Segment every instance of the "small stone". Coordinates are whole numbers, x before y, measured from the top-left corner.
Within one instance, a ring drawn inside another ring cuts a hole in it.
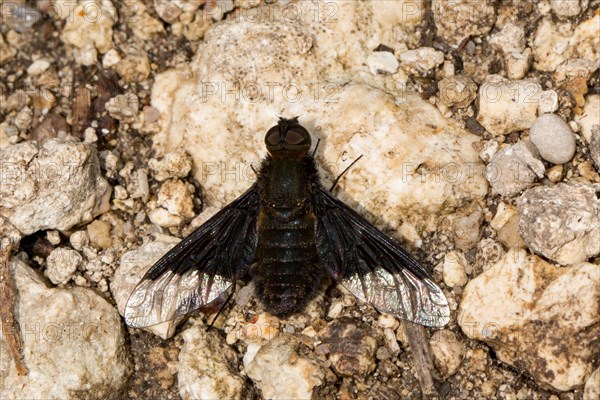
[[[58,247],[51,252],[46,261],[47,263],[45,274],[53,284],[65,284],[71,279],[73,274],[77,271],[78,266],[82,264],[83,258],[77,251],[62,247]]]
[[[477,119],[488,131],[497,136],[530,128],[536,118],[539,96],[542,91],[538,83],[526,80],[511,81],[497,75],[493,75],[488,77],[479,90],[479,113]]]
[[[236,354],[214,330],[208,331],[204,326],[193,326],[181,334],[184,343],[179,354],[178,375],[179,394],[183,400],[204,399],[241,399],[245,385],[244,378],[239,374],[237,365],[238,361]]]
[[[114,70],[127,82],[141,82],[147,79],[150,73],[150,63],[147,54],[143,53],[137,55],[129,55],[114,66]]]
[[[484,35],[490,32],[496,21],[496,12],[494,6],[488,2],[474,2],[470,0],[458,0],[454,1],[440,0],[434,0],[431,6],[435,23],[438,30],[438,34],[447,42],[452,45],[458,45],[466,38],[475,36]]]
[[[160,118],[160,112],[156,108],[149,106],[144,106],[143,108],[144,122],[149,123],[153,123],[159,120]]]
[[[513,53],[511,52],[522,53],[525,49],[525,31],[523,27],[508,22],[499,32],[493,35],[489,41],[489,43],[494,49],[502,51],[506,53]]]
[[[46,237],[49,242],[54,245],[58,245],[61,241],[60,233],[58,231],[54,230],[50,230],[46,232]]]
[[[4,38],[2,34],[0,34],[0,65],[2,65],[8,61],[10,61],[16,55],[17,51],[15,48],[6,42],[5,42]]]
[[[565,265],[580,263],[600,253],[600,201],[596,196],[594,188],[588,185],[559,183],[552,187],[536,187],[525,192],[519,199],[517,203],[520,217],[519,224],[519,232],[529,249],[548,258],[553,261]]]
[[[525,77],[530,67],[531,63],[531,49],[527,49],[523,52],[513,52],[507,53],[505,57],[505,61],[507,73],[507,78],[515,80],[519,80]]]
[[[405,68],[419,73],[424,73],[441,65],[444,61],[444,53],[429,47],[423,47],[417,49],[405,51],[400,54],[400,61]]]
[[[78,250],[82,250],[85,246],[89,245],[89,236],[87,232],[88,231],[77,231],[72,234],[71,235],[69,239],[71,244],[74,249]]]
[[[562,164],[566,163],[572,159],[576,150],[576,143],[575,136],[569,125],[565,122],[556,114],[543,114],[532,125],[530,131],[530,140],[537,148],[542,158],[555,164]]]
[[[453,107],[464,108],[471,104],[477,96],[477,86],[471,77],[464,75],[456,75],[454,76],[448,77],[439,82],[438,89],[439,87],[439,97],[443,104],[449,107]]]
[[[372,333],[360,327],[359,327],[356,321],[348,317],[342,317],[328,324],[320,333],[322,339],[322,343],[329,345],[330,350],[330,354],[329,358],[335,371],[338,375],[346,377],[357,376],[365,376],[372,372],[375,368],[375,353],[377,349],[377,341]]]
[[[127,183],[127,191],[129,195],[132,199],[140,199],[145,202],[149,196],[149,187],[147,170],[143,169],[138,169],[133,171],[129,175],[129,180]]]
[[[538,178],[543,178],[545,171],[545,166],[541,161],[537,149],[529,141],[521,141],[496,153],[486,168],[486,177],[490,183],[494,191],[499,194],[505,196],[512,196],[531,186]]]
[[[89,236],[90,242],[93,245],[103,249],[110,247],[111,243],[111,239],[110,234],[111,226],[108,222],[100,220],[95,220],[87,226],[87,232]]]
[[[479,154],[479,156],[484,162],[488,163],[498,151],[499,149],[499,145],[498,141],[494,140],[483,141],[483,146]]]
[[[122,122],[131,123],[136,121],[139,107],[139,99],[135,94],[131,93],[120,95],[118,95],[110,99],[105,105],[106,109],[112,117]]]
[[[34,76],[39,75],[46,71],[50,66],[50,62],[48,60],[44,59],[39,59],[35,61],[27,68],[27,71],[28,75]]]
[[[366,62],[369,69],[372,74],[375,75],[379,73],[387,73],[394,74],[398,69],[399,63],[393,53],[385,51],[375,51],[370,54],[367,58]]]
[[[583,400],[594,400],[600,398],[600,368],[597,368],[590,376],[586,382],[583,393]]]
[[[564,19],[576,16],[578,15],[587,8],[588,2],[590,0],[549,0],[553,11],[559,18]]]
[[[87,144],[91,144],[96,142],[98,141],[98,137],[94,128],[88,128],[84,130],[84,138],[83,142]]]
[[[443,330],[437,331],[431,336],[430,343],[432,353],[436,367],[441,374],[443,378],[447,378],[451,376],[457,371],[466,355],[466,347],[454,332],[444,328]]]
[[[539,97],[538,110],[538,114],[540,115],[548,113],[553,113],[558,110],[559,103],[558,100],[558,95],[556,91],[552,90],[548,90],[542,92]]]
[[[571,58],[558,65],[553,76],[557,83],[561,84],[566,81],[572,78],[582,78],[586,81],[590,79],[595,70],[598,68],[594,62],[580,58]]]
[[[194,217],[193,204],[193,199],[186,185],[183,181],[177,179],[165,181],[161,187],[158,193],[157,205],[167,210],[170,214],[180,218],[181,222],[185,222],[190,220]]]
[[[160,160],[154,159],[149,159],[149,166],[153,173],[155,179],[159,181],[164,181],[170,178],[184,178],[189,174],[192,168],[192,158],[184,149],[179,149],[168,153]]]
[[[382,328],[390,328],[395,329],[399,326],[399,322],[396,318],[389,314],[382,314],[378,319],[378,325]]]
[[[600,126],[596,126],[592,133],[592,137],[589,146],[590,156],[595,165],[597,170],[600,171]]]
[[[33,112],[30,107],[25,107],[16,115],[15,120],[15,124],[20,131],[24,131],[28,129],[30,126],[32,122],[33,118]]]
[[[564,170],[563,166],[559,164],[554,166],[547,171],[547,176],[550,181],[554,183],[558,182],[562,179]]]
[[[154,7],[159,17],[169,24],[171,24],[177,20],[179,16],[182,12],[181,8],[171,0],[154,0]]]
[[[593,130],[600,128],[600,95],[595,94],[589,95],[585,98],[585,103],[582,114],[575,116],[575,120],[580,126],[582,135],[588,143],[591,143]]]
[[[468,279],[465,269],[467,262],[466,257],[460,252],[456,251],[452,251],[447,253],[444,259],[443,266],[443,275],[445,284],[450,287],[463,286],[467,283]]]
[[[315,388],[325,383],[325,371],[318,358],[311,352],[300,351],[306,346],[293,335],[283,333],[260,348],[252,360],[245,369],[248,376],[260,390],[264,398],[295,399],[311,399]]]
[[[476,209],[468,212],[467,216],[461,216],[453,220],[452,223],[454,242],[458,248],[466,252],[470,250],[477,242],[480,236],[480,227],[483,215],[482,211],[478,206]]]
[[[121,58],[117,50],[113,49],[111,49],[103,56],[102,63],[104,68],[109,68],[113,66],[118,64],[121,60]]]

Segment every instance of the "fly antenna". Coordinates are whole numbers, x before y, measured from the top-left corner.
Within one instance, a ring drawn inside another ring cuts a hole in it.
[[[333,191],[339,181],[348,170],[364,156],[362,154],[352,162],[335,180],[333,184],[330,189],[330,191]]]

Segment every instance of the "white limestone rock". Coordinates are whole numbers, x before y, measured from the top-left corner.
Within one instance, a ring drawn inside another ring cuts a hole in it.
[[[19,292],[17,313],[24,342],[24,361],[29,371],[28,375],[18,376],[6,344],[0,339],[0,398],[35,399],[47,398],[80,399],[83,392],[88,400],[117,397],[127,381],[132,369],[122,322],[114,307],[91,289],[76,287],[68,289],[51,289],[41,276],[20,259],[14,257],[9,264]]]
[[[394,74],[398,69],[399,63],[394,54],[390,52],[384,51],[377,51],[370,54],[367,59],[366,62],[369,69],[372,74],[375,75],[379,73],[387,73]]]
[[[538,110],[538,114],[540,115],[548,113],[553,113],[557,111],[559,106],[558,99],[558,93],[554,90],[546,90],[541,93],[539,97]]]
[[[467,261],[465,257],[461,252],[455,251],[451,251],[445,255],[443,263],[443,276],[445,284],[450,287],[463,286],[467,283],[468,279],[466,272]]]
[[[546,17],[539,23],[534,35],[532,43],[532,49],[535,62],[534,66],[539,70],[552,72],[556,70],[558,66],[567,60],[573,58],[580,58],[591,62],[596,70],[600,65],[600,14],[596,13],[593,17],[582,22],[573,29],[565,30],[561,29],[553,22],[551,17]],[[570,35],[565,32],[573,33]]]
[[[478,91],[479,111],[477,119],[489,132],[496,136],[523,130],[529,129],[536,118],[539,96],[543,92],[538,82],[527,80],[508,80],[498,75],[489,75]]]
[[[444,53],[429,47],[423,47],[412,50],[405,51],[400,54],[400,61],[403,67],[409,71],[413,71],[419,73],[424,73],[433,69],[440,65],[444,62]]]
[[[182,149],[178,149],[174,151],[166,154],[160,159],[150,159],[148,164],[153,173],[154,178],[159,181],[164,181],[170,178],[183,178],[187,176],[192,168],[192,157]]]
[[[439,35],[443,37],[449,44],[457,46],[467,37],[482,35],[489,33],[493,27],[496,20],[496,13],[493,5],[488,2],[475,2],[468,0],[458,0],[454,1],[440,0],[434,0],[431,5],[434,19]]]
[[[155,240],[144,244],[139,249],[127,252],[121,257],[119,266],[116,270],[110,285],[110,290],[116,303],[119,313],[123,316],[126,305],[130,295],[148,269],[165,254],[180,241],[180,239],[165,235],[157,235]],[[178,320],[173,320],[149,327],[144,329],[164,339],[171,337],[175,332]]]
[[[180,396],[184,400],[207,399],[242,399],[243,392],[245,387],[245,380],[238,371],[238,360],[236,354],[224,341],[215,330],[206,332],[206,327],[196,325],[184,331],[181,335],[184,341],[179,354],[178,373],[178,383]]]
[[[86,65],[90,65],[96,62],[96,51],[103,54],[109,51],[113,47],[112,36],[112,27],[118,20],[118,15],[116,9],[110,0],[80,0],[75,8],[73,1],[65,0],[55,0],[54,6],[61,18],[67,20],[61,35],[62,41],[67,44],[73,46],[77,49],[76,53],[89,53],[90,51],[94,54],[91,58],[87,57],[76,57],[81,64]]]
[[[576,115],[574,119],[580,126],[582,135],[589,144],[592,140],[592,132],[600,127],[600,95],[594,94],[586,96],[583,111],[580,115]]]
[[[589,2],[589,0],[550,0],[551,7],[554,12],[559,18],[564,19],[576,16],[580,14],[581,12],[586,10]]]
[[[535,145],[541,156],[545,160],[555,164],[563,164],[569,162],[575,154],[576,148],[576,143],[575,136],[570,126],[556,114],[544,114],[537,118],[530,128],[530,141]]]
[[[222,207],[248,188],[255,178],[251,165],[257,165],[265,153],[264,134],[276,121],[275,115],[302,115],[300,121],[314,136],[323,138],[317,157],[330,181],[361,153],[365,157],[343,178],[338,195],[354,207],[361,205],[381,217],[381,224],[397,230],[402,221],[420,226],[428,232],[436,228],[436,214],[446,213],[488,193],[481,165],[472,143],[480,138],[461,130],[457,124],[443,117],[435,107],[414,95],[408,95],[399,105],[396,98],[368,85],[347,83],[353,77],[367,79],[364,74],[358,74],[366,57],[356,44],[347,43],[348,32],[356,30],[356,8],[367,5],[354,2],[341,2],[339,24],[332,25],[331,32],[323,33],[308,22],[304,25],[282,20],[277,25],[260,22],[224,22],[216,25],[208,32],[195,60],[187,70],[171,70],[159,75],[153,88],[152,105],[159,110],[161,131],[153,139],[158,156],[182,147],[194,158],[193,175],[203,186],[203,195],[209,206]],[[377,38],[385,38],[376,19],[367,30]],[[313,85],[324,80],[332,83],[326,91]],[[306,42],[318,39],[320,47],[307,50]],[[391,22],[397,19],[397,10],[385,16]],[[262,82],[276,82],[271,91]],[[221,50],[236,45],[236,53]],[[359,60],[356,65],[343,63],[349,60]],[[395,2],[376,2],[381,7]]]
[[[486,177],[490,183],[494,192],[504,196],[512,196],[531,186],[538,178],[543,178],[545,171],[545,167],[541,160],[537,149],[528,141],[520,141],[513,145],[505,148],[495,154],[486,168]]]
[[[455,333],[447,329],[443,329],[435,332],[431,337],[430,342],[431,349],[435,365],[437,369],[441,374],[443,378],[447,378],[451,376],[457,371],[466,355],[466,346]]]
[[[245,368],[245,372],[261,391],[264,398],[295,399],[312,399],[313,389],[325,383],[325,372],[321,363],[313,353],[307,352],[299,353],[299,347],[304,345],[292,335],[285,333],[279,335],[260,348],[250,364]]]
[[[455,75],[443,79],[440,81],[438,86],[439,90],[439,97],[443,104],[449,107],[455,107],[464,108],[471,104],[477,98],[477,85],[469,75]]]
[[[564,265],[579,263],[595,256],[600,253],[600,201],[596,196],[594,188],[588,185],[560,183],[552,187],[535,187],[525,192],[519,199],[517,203],[520,217],[519,222],[519,232],[529,249],[546,257],[551,260]]]
[[[583,263],[567,268],[559,268],[547,263],[536,256],[530,256],[523,250],[510,250],[499,262],[470,282],[465,288],[459,310],[458,321],[463,331],[469,338],[484,341],[493,348],[500,360],[528,373],[539,384],[554,390],[567,391],[583,384],[592,371],[593,361],[598,355],[598,348],[592,345],[600,333],[600,316],[599,309],[600,287],[597,283],[600,278],[600,266],[587,263]]]
[[[94,146],[78,142],[70,136],[66,139],[50,139],[38,148],[34,142],[26,142],[5,148],[0,151],[3,178],[0,182],[0,214],[6,217],[24,234],[31,234],[37,231],[46,229],[67,230],[76,225],[88,222],[98,215],[108,211],[111,189],[108,183],[102,176],[96,151]]]
[[[489,43],[494,49],[507,53],[515,52],[520,53],[525,50],[525,31],[523,27],[512,23],[507,23],[501,30],[490,38]]]
[[[47,264],[45,274],[54,284],[63,284],[68,282],[76,271],[78,267],[83,261],[83,257],[77,251],[63,247],[58,247],[51,252],[47,258]]]

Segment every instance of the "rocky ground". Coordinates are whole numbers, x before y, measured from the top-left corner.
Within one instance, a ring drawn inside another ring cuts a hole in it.
[[[600,0],[429,1],[411,0],[372,1],[180,0],[51,0],[31,1],[5,0],[0,2],[0,291],[2,319],[13,308],[21,335],[5,321],[0,346],[0,397],[82,399],[314,398],[319,399],[597,399],[600,389]],[[443,329],[427,329],[436,385],[422,392],[405,324],[360,302],[342,287],[327,283],[303,313],[280,320],[268,314],[254,296],[252,283],[238,290],[231,305],[213,322],[215,309],[197,313],[181,324],[167,323],[144,331],[126,327],[121,316],[133,287],[155,260],[250,185],[264,151],[264,134],[280,116],[295,116],[321,143],[316,155],[326,185],[362,153],[363,157],[342,180],[335,194],[401,243],[425,265],[442,288],[451,306],[451,322]],[[12,355],[22,336],[24,375]]]

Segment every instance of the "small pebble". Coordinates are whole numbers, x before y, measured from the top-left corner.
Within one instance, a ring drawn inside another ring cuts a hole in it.
[[[569,162],[575,154],[576,148],[576,143],[575,136],[569,125],[565,122],[556,114],[544,114],[537,119],[533,124],[530,130],[530,141],[535,145],[543,159],[555,164],[563,164]]]
[[[400,54],[400,60],[403,65],[409,69],[415,70],[418,72],[426,72],[436,67],[444,62],[444,53],[429,47],[423,47],[416,49],[406,51]]]
[[[109,248],[111,244],[110,231],[111,227],[109,223],[104,221],[99,220],[95,220],[87,226],[87,230],[90,240],[91,244],[103,249]]]
[[[60,234],[59,232],[55,230],[50,230],[52,231],[47,231],[46,236],[47,240],[52,244],[54,245],[58,245],[60,242],[61,241]]]
[[[525,48],[525,31],[523,27],[510,23],[508,23],[503,27],[501,31],[492,36],[488,43],[497,50],[507,53],[514,52],[523,52]]]
[[[50,62],[45,59],[41,59],[34,61],[27,69],[28,76],[29,75],[34,76],[39,75],[46,71],[50,66]]]
[[[374,75],[381,73],[387,73],[394,74],[398,69],[399,63],[394,54],[386,51],[379,51],[373,52],[367,57],[367,65],[369,68],[370,72]]]
[[[559,105],[557,92],[553,90],[548,90],[542,92],[539,97],[538,110],[539,115],[550,113],[557,111]]]
[[[68,282],[72,275],[83,260],[82,256],[77,251],[66,248],[60,247],[53,250],[47,258],[47,264],[45,274],[55,284],[63,284]]]

